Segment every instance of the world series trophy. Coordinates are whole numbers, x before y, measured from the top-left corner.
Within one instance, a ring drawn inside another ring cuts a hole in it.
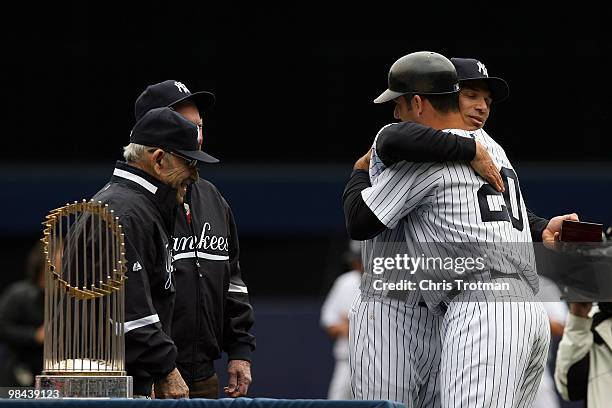
[[[125,372],[124,307],[126,268],[124,238],[119,220],[107,206],[97,202],[83,200],[52,210],[46,217],[44,224],[43,248],[46,260],[45,273],[45,294],[43,372],[36,379],[36,388],[58,390],[61,397],[92,398],[132,398],[132,378]]]

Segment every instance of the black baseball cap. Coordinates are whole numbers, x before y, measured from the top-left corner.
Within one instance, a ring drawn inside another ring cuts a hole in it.
[[[378,96],[373,103],[384,103],[406,94],[432,95],[451,94],[459,92],[459,85],[455,68],[449,59],[438,53],[427,51],[417,51],[404,56],[394,62],[389,71],[388,76],[388,89]]]
[[[475,59],[467,58],[451,58],[451,61],[455,67],[458,77],[460,83],[464,81],[475,80],[483,80],[487,83],[493,102],[501,102],[509,96],[509,87],[505,80],[501,78],[488,76],[488,72],[484,64]]]
[[[152,109],[145,113],[142,117],[135,125],[130,134],[130,143],[134,143],[152,147],[158,147],[177,154],[206,163],[217,163],[219,160],[199,149],[198,138],[198,126],[185,118],[170,108],[166,107]]]
[[[137,122],[145,113],[152,109],[162,107],[169,107],[185,100],[189,100],[194,102],[200,112],[214,105],[215,101],[215,97],[213,93],[205,91],[191,93],[187,87],[183,83],[173,80],[168,80],[151,85],[146,88],[137,99],[135,103],[135,118]]]

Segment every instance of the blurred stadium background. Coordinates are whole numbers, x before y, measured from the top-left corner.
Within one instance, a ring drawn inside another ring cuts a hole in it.
[[[563,24],[570,12],[547,16],[528,14],[497,21],[498,7],[464,24],[458,15],[441,22],[436,30],[421,21],[378,29],[368,22],[378,18],[365,10],[328,14],[315,10],[241,9],[228,5],[215,10],[175,9],[162,2],[150,2],[145,8],[129,5],[120,10],[95,10],[89,4],[73,4],[64,14],[65,24],[45,17],[44,9],[27,19],[24,30],[4,38],[3,84],[5,99],[11,107],[5,120],[0,165],[0,252],[3,263],[0,288],[22,277],[25,254],[41,234],[41,223],[48,210],[74,200],[91,197],[108,179],[133,124],[133,102],[146,85],[168,79],[180,80],[192,90],[211,90],[217,95],[217,107],[204,114],[205,150],[222,160],[220,165],[201,167],[200,175],[216,184],[231,205],[237,220],[241,241],[241,263],[256,315],[254,331],[258,339],[251,395],[284,398],[324,398],[332,368],[331,344],[318,323],[320,306],[335,277],[344,271],[341,256],[348,246],[341,206],[341,192],[355,160],[366,151],[379,128],[392,120],[392,107],[370,103],[386,86],[387,68],[400,56],[416,50],[433,50],[450,57],[476,57],[485,63],[491,76],[501,76],[510,84],[511,98],[495,107],[486,128],[503,146],[518,170],[526,205],[543,217],[576,210],[584,221],[612,224],[612,144],[605,115],[611,112],[609,71],[611,45],[603,39],[602,16],[592,10],[572,10],[572,30]]]

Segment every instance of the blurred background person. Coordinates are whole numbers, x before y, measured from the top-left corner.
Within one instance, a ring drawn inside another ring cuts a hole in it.
[[[583,303],[571,302],[566,326],[557,353],[555,375],[555,385],[565,401],[585,400],[585,406],[590,408],[609,407],[612,384],[612,302],[600,302],[596,307],[591,303]]]
[[[36,375],[41,373],[43,364],[44,318],[44,271],[45,259],[42,250],[42,243],[39,241],[33,246],[28,255],[25,264],[25,279],[16,282],[7,287],[0,298],[0,341],[3,347],[0,351],[0,386],[32,386]]]
[[[358,291],[363,270],[361,258],[361,243],[357,241],[350,241],[348,250],[345,254],[344,259],[350,270],[340,275],[334,282],[325,300],[321,310],[321,324],[331,339],[335,340],[333,351],[335,365],[327,396],[331,400],[347,400],[352,399],[350,380],[350,372],[348,346],[349,325],[348,314],[351,304]]]
[[[540,279],[538,297],[547,313],[549,320],[551,332],[551,345],[549,349],[549,353],[547,365],[534,401],[533,408],[556,408],[560,407],[559,395],[555,389],[553,377],[555,360],[554,355],[554,351],[563,334],[564,326],[568,311],[566,303],[561,300],[561,292],[555,283],[550,279],[540,275]]]
[[[583,401],[585,406],[590,408],[609,407],[612,385],[612,302],[570,302],[566,325],[557,351],[554,377],[556,388],[565,401]],[[605,231],[604,242],[612,243],[612,225]]]

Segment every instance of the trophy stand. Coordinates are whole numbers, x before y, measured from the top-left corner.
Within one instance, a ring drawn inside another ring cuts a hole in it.
[[[107,206],[100,203],[83,201],[69,204],[54,210],[46,217],[43,241],[46,259],[45,282],[44,347],[43,374],[36,377],[36,388],[58,390],[61,397],[88,398],[132,398],[132,377],[125,372],[125,350],[124,335],[125,257],[124,238],[119,220]]]

